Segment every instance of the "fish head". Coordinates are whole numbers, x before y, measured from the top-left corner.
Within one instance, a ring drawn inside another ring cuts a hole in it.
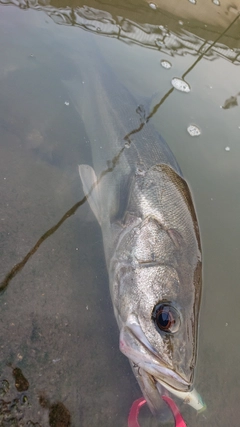
[[[198,312],[200,300],[201,278],[201,261],[197,255],[197,242],[193,239],[190,245],[184,239],[179,231],[165,228],[153,217],[149,217],[132,228],[123,239],[118,249],[120,253],[130,253],[132,247],[131,255],[122,259],[118,266],[115,276],[115,299],[114,304],[115,314],[120,330],[120,349],[129,359],[136,377],[151,410],[155,415],[162,411],[162,402],[161,395],[166,389],[183,397],[192,390],[196,360]]]

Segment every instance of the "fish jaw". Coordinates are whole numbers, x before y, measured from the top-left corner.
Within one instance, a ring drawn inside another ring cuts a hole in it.
[[[194,315],[193,308],[193,299],[189,292],[187,298],[179,296],[180,284],[176,270],[170,266],[159,265],[144,267],[135,267],[125,264],[116,271],[116,277],[114,297],[114,310],[120,331],[120,349],[130,360],[155,378],[163,381],[175,388],[182,391],[189,391],[192,387],[196,357],[196,335],[197,331],[193,324]],[[176,310],[179,316],[177,320],[178,329],[172,333],[166,333],[159,330],[153,318],[154,307],[158,305],[164,302]]]
[[[146,372],[153,377],[157,381],[161,381],[162,383],[166,383],[170,386],[184,392],[188,391],[191,387],[191,382],[184,378],[164,363],[146,338],[140,326],[136,335],[136,324],[134,324],[134,333],[129,327],[130,325],[120,330],[120,351],[125,355],[140,369]]]
[[[164,365],[149,342],[147,342],[146,338],[138,329],[137,334],[137,340],[143,339],[141,349],[139,350],[134,349],[132,344],[133,336],[129,328],[127,327],[121,329],[120,334],[120,342],[119,340],[120,351],[129,358],[133,371],[145,398],[152,413],[163,421],[167,421],[169,417],[169,414],[162,400],[162,395],[170,393],[181,400],[193,408],[198,411],[204,410],[206,406],[198,392],[193,387],[192,382],[188,382],[172,369]],[[136,332],[136,323],[134,327]],[[135,332],[133,337],[136,338]]]

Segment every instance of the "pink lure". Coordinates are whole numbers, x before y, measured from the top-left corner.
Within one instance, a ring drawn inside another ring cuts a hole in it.
[[[138,422],[138,417],[141,406],[143,406],[146,402],[146,401],[143,397],[134,401],[130,410],[130,412],[128,418],[128,427],[140,427],[139,423]],[[168,405],[170,408],[173,414],[175,421],[175,427],[187,427],[187,426],[181,415],[177,406],[173,400],[169,397],[164,395],[162,398]]]

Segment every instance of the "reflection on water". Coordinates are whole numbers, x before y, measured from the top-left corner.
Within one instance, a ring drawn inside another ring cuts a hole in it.
[[[94,2],[94,6],[89,2],[85,2],[81,7],[79,3],[70,7],[68,3],[65,7],[59,2],[56,6],[56,2],[42,1],[38,3],[34,0],[2,0],[1,4],[14,4],[22,9],[27,9],[31,8],[35,10],[44,11],[56,24],[79,27],[85,30],[116,38],[127,43],[135,43],[148,48],[157,49],[166,54],[172,56],[179,55],[183,56],[189,54],[198,56],[199,53],[204,53],[206,58],[213,60],[220,56],[236,64],[239,64],[240,58],[240,52],[239,39],[236,31],[232,37],[227,36],[227,43],[225,46],[223,38],[226,27],[232,24],[234,20],[238,18],[238,9],[233,7],[229,9],[228,5],[226,14],[228,18],[225,28],[221,29],[214,15],[215,10],[213,8],[213,16],[212,20],[215,26],[209,26],[200,21],[195,24],[191,22],[179,20],[178,14],[174,15],[174,8],[172,8],[171,15],[164,13],[164,5],[160,5],[160,9],[151,7],[153,3],[147,4],[143,2],[134,1],[120,4],[122,6]],[[214,47],[208,49],[213,40],[217,39],[220,34],[222,41],[221,43],[214,43]],[[149,6],[155,10],[154,14],[149,10]],[[209,36],[207,40],[205,37],[209,30]],[[199,19],[197,13],[194,19]]]
[[[67,4],[52,2],[16,1],[1,1],[0,12],[0,27],[2,59],[0,66],[0,145],[1,215],[0,244],[2,265],[1,278],[5,291],[1,296],[1,347],[0,420],[3,425],[22,425],[125,426],[130,405],[140,392],[126,360],[118,351],[118,331],[112,311],[100,231],[85,202],[77,174],[77,163],[91,163],[90,144],[82,123],[62,82],[80,77],[81,63],[78,57],[91,32],[95,34],[101,55],[133,94],[139,93],[139,126],[126,135],[126,143],[148,120],[153,120],[173,150],[193,189],[202,233],[205,262],[205,281],[196,385],[207,404],[207,413],[196,416],[190,408],[181,408],[189,426],[213,426],[238,425],[239,413],[238,393],[240,380],[238,343],[239,329],[238,315],[239,201],[239,111],[238,102],[239,80],[239,21],[236,7],[224,1],[218,6],[212,5],[226,21],[204,20],[198,8],[199,19],[190,11],[200,6],[189,4],[180,11],[159,1],[153,6],[143,2],[109,3],[92,1]],[[184,94],[171,87],[171,80],[175,77],[186,79],[192,92]],[[157,425],[145,407],[141,413],[141,427]],[[118,160],[113,156],[105,172],[110,172]],[[88,66],[92,65],[88,56],[79,58]]]

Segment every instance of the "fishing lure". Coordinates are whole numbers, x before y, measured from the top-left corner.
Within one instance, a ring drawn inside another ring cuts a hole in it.
[[[140,427],[139,423],[138,422],[138,417],[140,409],[146,402],[146,400],[142,397],[133,402],[128,418],[128,427]],[[187,427],[186,423],[182,417],[180,412],[177,406],[173,400],[170,397],[163,395],[162,398],[168,405],[172,412],[174,417],[175,423],[175,427]]]

